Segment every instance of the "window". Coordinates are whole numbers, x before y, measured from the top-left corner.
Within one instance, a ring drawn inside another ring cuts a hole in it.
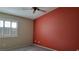
[[[11,27],[10,24],[12,22],[8,21],[5,21],[5,26],[6,28],[10,28]]]
[[[6,21],[0,20],[0,38],[3,37],[16,37],[17,35],[17,22],[11,21]]]
[[[4,21],[0,20],[0,37],[4,36],[3,35],[3,22]]]
[[[16,22],[12,22],[12,28],[16,29],[17,27],[17,23]]]
[[[0,27],[3,27],[3,21],[0,20]]]
[[[12,25],[11,27],[13,29],[11,30],[12,36],[17,36],[17,22],[12,22],[11,26]]]

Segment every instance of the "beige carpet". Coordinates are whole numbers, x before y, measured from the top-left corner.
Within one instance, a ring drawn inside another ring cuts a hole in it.
[[[30,45],[32,46],[29,46],[22,48],[13,49],[12,51],[52,51],[44,48],[42,48],[34,45]]]

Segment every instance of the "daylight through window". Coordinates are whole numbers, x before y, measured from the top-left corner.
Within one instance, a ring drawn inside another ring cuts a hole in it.
[[[0,20],[0,37],[16,37],[17,35],[17,22],[11,21],[6,21]]]

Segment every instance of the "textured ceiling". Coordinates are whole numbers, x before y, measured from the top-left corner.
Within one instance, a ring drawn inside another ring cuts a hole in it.
[[[47,12],[36,11],[33,15],[33,9],[30,7],[0,7],[0,12],[1,12],[14,15],[28,18],[33,20],[34,19],[35,19],[53,10],[57,8],[58,7],[40,7],[38,8],[46,11]]]

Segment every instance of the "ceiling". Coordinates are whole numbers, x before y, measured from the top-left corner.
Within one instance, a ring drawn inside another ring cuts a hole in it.
[[[0,12],[14,15],[27,18],[32,19],[32,20],[37,18],[53,10],[57,8],[58,7],[40,7],[38,8],[46,11],[47,12],[36,11],[33,15],[33,11],[32,7],[0,7]]]

